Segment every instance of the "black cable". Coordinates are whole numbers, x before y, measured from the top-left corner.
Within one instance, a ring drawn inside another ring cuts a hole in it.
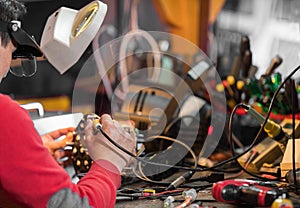
[[[118,144],[106,134],[103,130],[100,125],[97,125],[96,127],[103,135],[106,139],[119,149],[127,154],[132,157],[141,162],[147,163],[151,165],[161,166],[166,167],[177,169],[192,171],[209,171],[214,170],[214,169],[232,161],[233,161],[238,158],[247,153],[244,152],[231,158],[221,162],[217,164],[212,167],[198,168],[194,168],[181,166],[171,165],[160,163],[153,162],[145,160],[135,155],[123,147]]]
[[[149,199],[161,199],[162,197],[173,196],[182,195],[182,192],[187,189],[179,189],[168,191],[164,191],[164,188],[162,188],[161,191],[157,191],[157,189],[155,194],[147,195],[144,193],[142,189],[139,189],[131,190],[131,192],[122,192],[122,190],[118,191],[117,192],[117,196],[123,196],[130,197],[131,200]],[[154,188],[150,188],[154,190],[156,189]]]
[[[174,139],[170,137],[164,136],[149,136],[151,137],[147,137],[144,141],[152,141],[155,139],[162,139],[172,141],[182,145],[184,147],[185,147],[192,156],[194,160],[194,162],[193,169],[188,171],[177,178],[171,182],[169,182],[155,181],[147,177],[144,173],[141,167],[141,163],[138,163],[139,167],[139,172],[143,175],[137,177],[147,182],[160,184],[162,185],[163,184],[167,186],[166,191],[175,189],[188,181],[192,177],[195,172],[195,168],[196,169],[198,165],[197,161],[198,161],[196,154],[194,153],[192,149],[189,148],[186,144],[179,140]]]
[[[200,185],[188,183],[186,184],[184,184],[180,187],[185,188],[192,188],[196,189],[201,190],[212,187],[213,183],[203,184],[205,185]]]
[[[193,170],[197,170],[194,168],[180,166],[176,166],[160,163],[153,162],[145,160],[140,157],[137,156],[126,149],[120,145],[118,144],[105,133],[102,128],[101,125],[97,125],[96,128],[102,133],[105,138],[115,146],[130,156],[141,162],[147,163],[151,165],[162,166],[172,168],[186,170],[190,171]]]
[[[212,167],[198,168],[194,168],[181,166],[171,165],[160,163],[153,162],[145,160],[135,155],[123,147],[118,144],[105,133],[100,125],[97,125],[96,127],[103,135],[106,139],[119,149],[127,154],[132,157],[141,162],[147,163],[151,165],[161,166],[166,167],[177,169],[192,171],[210,171],[225,164],[235,160],[236,159],[245,154],[246,153],[242,153],[231,158],[227,160],[221,162],[217,164]]]

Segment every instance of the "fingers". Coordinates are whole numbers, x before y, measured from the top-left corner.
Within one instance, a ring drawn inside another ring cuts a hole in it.
[[[73,127],[70,127],[61,129],[56,130],[59,132],[57,133],[61,135],[59,136],[67,134],[71,132],[74,132],[75,130],[75,128]]]
[[[53,156],[54,158],[60,166],[65,167],[70,166],[68,165],[72,165],[72,151],[67,151],[59,149],[60,150],[56,150],[53,152]]]
[[[112,122],[112,119],[110,115],[108,114],[103,114],[100,118],[102,125],[104,121],[104,123],[108,122]]]
[[[73,127],[69,127],[67,128],[59,129],[49,133],[47,134],[49,135],[54,139],[59,138],[60,136],[68,134],[70,132],[74,132],[75,130],[75,128]]]
[[[67,144],[68,143],[72,142],[73,138],[73,136],[74,136],[72,132],[69,132],[65,135],[67,136],[63,139],[58,141],[45,141],[44,144],[49,150],[51,152],[52,152],[58,149],[64,148]]]
[[[100,122],[102,126],[104,129],[108,128],[112,128],[112,125],[114,125],[114,123],[110,115],[106,114],[103,114],[100,118]]]

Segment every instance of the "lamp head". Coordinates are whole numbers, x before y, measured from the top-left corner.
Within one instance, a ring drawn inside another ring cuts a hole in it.
[[[107,11],[107,5],[99,1],[93,1],[79,10],[69,9],[71,8],[62,7],[52,14],[49,17],[44,28],[41,40],[41,49],[50,63],[62,74],[77,62],[92,41],[96,35],[103,21]]]

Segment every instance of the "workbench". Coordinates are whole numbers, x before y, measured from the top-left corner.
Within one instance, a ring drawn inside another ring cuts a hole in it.
[[[213,197],[211,193],[211,187],[212,183],[208,183],[207,181],[200,181],[196,182],[190,183],[190,185],[195,185],[204,187],[203,188],[203,189],[197,192],[197,197],[195,202],[200,201],[202,202],[202,206],[208,206],[220,208],[225,208],[230,207],[232,208],[237,207],[233,205],[217,202]],[[115,208],[133,208],[131,207],[140,208],[163,208],[164,206],[164,200],[162,199],[147,199],[131,200],[127,200],[125,201],[121,200],[119,201],[117,196],[117,202],[115,206]],[[150,188],[156,185],[154,185],[143,181],[138,182],[123,186],[120,188],[131,188],[135,189],[142,188],[147,188],[152,189]],[[204,172],[196,172],[193,177],[194,178],[202,177],[208,173]],[[178,177],[183,172],[172,175],[167,180],[171,181]],[[181,195],[177,195],[179,196],[174,196],[174,198],[182,201],[185,198]],[[179,205],[181,203],[179,202],[174,202],[175,205]],[[216,176],[214,177],[218,177],[220,176]],[[184,188],[187,189],[189,188]]]
[[[156,200],[150,199],[146,199],[142,200],[130,201],[125,201],[117,202],[115,206],[115,208],[133,208],[131,207],[138,208],[163,208],[164,206],[164,201],[159,199],[154,199]],[[234,205],[217,202],[214,199],[211,194],[211,191],[209,190],[203,190],[198,192],[197,200],[199,200],[203,202],[202,206],[210,206],[218,208],[232,208],[239,207]],[[175,203],[173,204],[177,205],[180,203]]]
[[[205,181],[198,181],[196,182],[188,183],[189,186],[202,187],[202,188],[197,190],[197,197],[195,202],[202,202],[202,206],[208,208],[212,207],[219,208],[224,208],[247,207],[254,207],[246,204],[242,205],[237,205],[219,202],[214,199],[211,192],[212,184]],[[131,207],[138,208],[164,208],[164,198],[159,199],[155,199],[147,198],[149,199],[127,200],[118,200],[117,196],[117,201],[114,208],[133,208]],[[121,189],[127,188],[132,189],[146,188],[150,189],[156,185],[142,181],[138,182],[127,185],[121,187]],[[298,200],[297,204],[294,204],[294,208],[299,208],[300,206],[299,201],[300,203],[300,196],[292,192],[293,193],[287,193],[291,196],[293,196],[294,200]],[[172,203],[176,206],[183,202],[184,198],[181,194],[173,197],[177,200]],[[192,178],[202,176],[207,173],[196,172]],[[249,175],[245,174],[242,174],[237,177],[240,179],[244,179],[249,178]],[[176,174],[167,179],[172,181],[172,180],[179,176]],[[182,189],[188,190],[189,188],[183,185]],[[230,177],[226,173],[225,178]],[[215,180],[219,176],[214,176]]]

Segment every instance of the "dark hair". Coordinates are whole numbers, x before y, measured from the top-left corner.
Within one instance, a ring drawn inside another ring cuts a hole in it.
[[[13,20],[18,20],[27,12],[26,8],[24,4],[15,0],[0,0],[0,20],[7,22],[9,22]],[[1,41],[1,45],[4,47],[6,47],[10,40],[10,37],[8,33],[6,32],[0,32]]]

